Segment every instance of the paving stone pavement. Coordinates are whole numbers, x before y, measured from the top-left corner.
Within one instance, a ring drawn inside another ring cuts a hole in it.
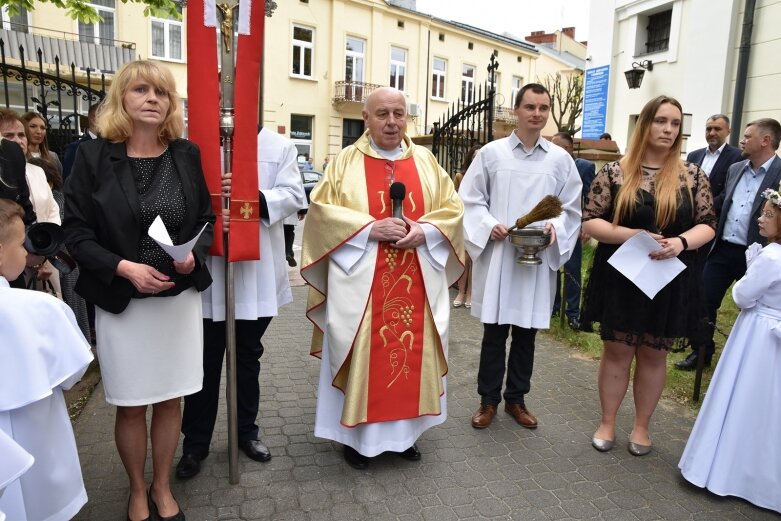
[[[695,417],[687,409],[663,400],[651,425],[655,448],[648,457],[632,457],[625,449],[632,418],[631,397],[621,406],[617,446],[609,453],[598,453],[589,444],[598,419],[597,363],[543,335],[538,335],[535,369],[527,404],[541,423],[537,430],[522,429],[501,409],[490,429],[476,430],[470,426],[470,415],[479,403],[475,388],[482,326],[463,308],[452,310],[448,384],[448,421],[424,433],[417,443],[423,454],[422,462],[408,462],[388,453],[372,460],[368,471],[355,471],[344,462],[340,445],[313,436],[319,361],[307,355],[311,328],[304,316],[306,287],[293,287],[294,301],[274,319],[264,339],[265,354],[262,360],[260,422],[262,438],[273,453],[272,461],[258,464],[239,452],[240,484],[232,487],[228,482],[226,409],[223,402],[209,457],[203,461],[201,474],[186,482],[174,481],[173,491],[190,521],[281,520],[415,520],[438,521],[490,519],[534,521],[572,519],[638,520],[744,520],[779,519],[772,513],[735,498],[721,498],[687,484],[680,476],[676,465]],[[107,405],[100,385],[74,424],[89,500],[76,520],[109,521],[126,519],[127,481],[113,442],[113,408]],[[291,282],[303,284],[296,272],[291,269]]]

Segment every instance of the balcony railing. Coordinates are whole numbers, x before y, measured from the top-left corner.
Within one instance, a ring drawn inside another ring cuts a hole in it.
[[[42,62],[46,65],[55,65],[55,57],[59,57],[59,63],[65,66],[73,64],[80,69],[90,69],[94,71],[113,72],[117,70],[126,63],[136,58],[135,43],[115,40],[99,39],[97,43],[80,41],[79,34],[69,33],[28,26],[21,30],[0,29],[0,39],[6,42],[5,53],[5,58],[11,60],[21,60],[20,47],[28,50],[28,57],[38,49],[42,51]]]
[[[376,89],[382,87],[382,85],[355,81],[337,81],[335,84],[335,94],[332,101],[335,103],[349,102],[364,103],[365,99]]]
[[[512,124],[516,124],[517,120],[516,116],[513,110],[507,107],[495,107],[494,112],[494,120],[500,122]]]

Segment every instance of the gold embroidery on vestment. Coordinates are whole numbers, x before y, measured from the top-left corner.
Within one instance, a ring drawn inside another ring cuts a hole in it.
[[[385,191],[378,191],[378,194],[382,207],[380,212],[384,214],[386,211],[386,207],[384,195]]]
[[[410,275],[418,270],[413,258],[402,273],[397,277],[392,273],[396,268],[399,249],[386,243],[382,246],[386,257],[386,262],[389,270],[381,274],[381,280],[384,296],[382,319],[384,323],[379,330],[379,334],[383,342],[383,348],[389,344],[385,334],[389,333],[395,337],[402,346],[391,349],[388,355],[388,361],[391,375],[393,379],[388,383],[387,388],[391,388],[401,375],[407,376],[411,370],[407,363],[408,355],[412,351],[415,339],[414,333],[410,330],[413,324],[413,314],[415,307],[410,298],[405,296],[391,296],[398,287],[409,296],[412,290],[413,281]],[[402,262],[406,262],[409,255],[414,255],[414,250],[408,249],[403,252]]]

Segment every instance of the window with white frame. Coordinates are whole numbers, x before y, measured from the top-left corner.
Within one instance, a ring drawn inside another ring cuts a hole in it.
[[[115,38],[115,20],[116,0],[91,0],[86,4],[95,9],[102,20],[90,23],[78,22],[79,39],[81,42],[99,44],[110,44]]]
[[[29,33],[28,11],[20,6],[18,7],[19,11],[18,13],[12,16],[9,14],[7,5],[3,5],[0,9],[0,19],[2,23],[2,29],[25,33]]]
[[[512,76],[512,85],[510,103],[514,108],[517,95],[523,85],[523,78],[518,76]]]
[[[345,49],[345,81],[352,82],[364,82],[364,77],[365,50],[366,44],[364,40],[352,37],[347,37]]]
[[[293,50],[291,75],[296,77],[307,78],[313,78],[314,40],[314,29],[302,26],[294,25],[293,30],[292,44]]]
[[[444,59],[433,57],[432,74],[432,84],[431,97],[438,99],[445,99],[445,84],[447,63]]]
[[[151,17],[152,53],[152,57],[173,60],[183,60],[182,47],[182,28],[183,24],[181,20],[176,20],[173,16],[169,15],[163,18],[157,17]],[[177,7],[181,15],[181,6]]]
[[[470,65],[463,65],[462,75],[461,96],[460,98],[463,103],[470,104],[474,102],[474,87],[475,67]]]
[[[407,51],[403,49],[395,47],[391,47],[390,74],[390,78],[389,85],[401,91],[405,91],[406,62],[407,58]]]
[[[365,40],[349,36],[346,38],[345,55],[345,71],[346,93],[346,99],[354,101],[362,102],[364,93],[364,75],[365,53],[366,44]]]

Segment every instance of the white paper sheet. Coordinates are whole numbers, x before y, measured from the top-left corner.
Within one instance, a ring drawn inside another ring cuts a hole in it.
[[[647,255],[653,251],[661,249],[661,245],[646,232],[640,232],[629,239],[608,259],[609,263],[632,282],[650,298],[654,298],[656,294],[685,269],[686,265],[677,258],[657,260],[652,259]]]
[[[158,215],[148,230],[148,235],[177,262],[182,262],[186,260],[200,236],[203,232],[208,224],[205,224],[195,237],[186,243],[179,245],[173,245],[171,239],[163,222],[162,218]]]

